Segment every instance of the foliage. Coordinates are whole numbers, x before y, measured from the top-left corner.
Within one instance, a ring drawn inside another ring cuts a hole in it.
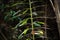
[[[8,5],[8,4],[4,4],[2,6],[0,6],[0,8],[5,10],[5,8],[12,8],[9,11],[5,11],[6,13],[4,13],[4,20],[6,23],[11,23],[11,24],[9,24],[9,27],[12,32],[11,34],[13,34],[13,35],[11,35],[11,40],[15,39],[15,40],[22,40],[22,39],[25,39],[25,40],[32,40],[32,39],[35,40],[36,37],[35,37],[36,34],[37,36],[43,36],[44,34],[44,32],[41,29],[39,30],[37,29],[37,31],[36,32],[37,32],[37,34],[35,33],[34,34],[31,34],[32,31],[34,31],[34,33],[36,28],[40,27],[41,28],[43,24],[44,25],[45,23],[41,21],[37,21],[36,20],[34,21],[35,17],[40,17],[38,16],[38,13],[33,11],[34,9],[36,9],[36,6],[34,6],[35,5],[34,3],[39,1],[38,0],[33,0],[32,1],[30,0],[28,1],[28,0],[23,0],[23,1],[17,2],[12,4],[12,5],[10,4]],[[40,1],[39,2],[42,2],[43,3],[43,0]],[[10,25],[13,24],[14,26]],[[19,9],[19,8],[22,8],[22,9]],[[26,35],[28,35],[27,38]],[[39,5],[37,5],[38,7]],[[29,38],[28,36],[30,36]],[[33,37],[33,38],[30,37]],[[2,7],[4,7],[2,8]],[[14,8],[14,7],[16,7]],[[13,37],[13,36],[15,36]],[[14,38],[14,37],[16,37]],[[11,1],[12,2],[12,1]],[[34,4],[34,5],[33,5]],[[5,6],[4,6],[5,5]],[[14,24],[13,23],[14,23]],[[28,27],[27,27],[28,26]],[[26,37],[26,38],[25,38]],[[13,39],[12,39],[13,38]],[[16,39],[15,39],[16,38]]]

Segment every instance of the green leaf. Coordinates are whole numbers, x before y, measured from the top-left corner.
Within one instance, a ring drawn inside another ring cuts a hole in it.
[[[18,37],[18,39],[21,39],[23,36],[23,34],[26,34],[29,29],[30,28],[25,29]]]
[[[35,12],[31,13],[36,16],[39,15]]]
[[[43,30],[39,30],[35,32],[35,35],[40,36],[40,37],[44,35],[44,31]]]
[[[28,8],[22,13],[24,14],[30,9]]]
[[[40,26],[41,28],[41,24],[44,24],[44,22],[41,22],[37,21],[39,22],[35,21],[33,24],[36,26]]]
[[[20,10],[19,10],[12,15],[14,16],[20,12],[22,11]]]
[[[22,20],[23,21],[19,20],[21,21],[12,29],[15,29],[19,26],[20,27],[27,24],[27,22],[29,18]]]
[[[21,21],[20,20],[20,25],[18,26],[22,26],[27,24],[28,19],[29,18],[25,19]]]
[[[16,3],[10,6],[12,7],[16,6],[20,4],[23,4],[23,2],[19,2],[21,3]]]
[[[10,14],[12,16],[14,16],[12,15],[16,13],[16,12],[12,10],[11,9]]]
[[[6,21],[12,20],[17,17],[13,16],[14,13],[15,15],[15,11],[11,10],[10,12],[7,12],[6,17],[5,15],[4,20],[8,20]],[[14,18],[13,19],[13,17],[14,17]]]
[[[44,24],[44,22],[36,22],[39,24]]]
[[[38,31],[40,35],[43,35],[44,34],[43,30],[40,30]]]
[[[24,30],[23,33],[24,34],[26,34],[29,29],[30,28],[28,28]]]
[[[21,39],[23,37],[23,33],[21,33],[18,37],[18,39]]]
[[[35,22],[33,24],[36,26],[41,26],[41,25]]]
[[[32,40],[29,38],[25,39],[28,40]]]
[[[13,14],[13,18],[21,16],[21,15],[26,14],[26,13],[29,9],[28,7],[25,11],[22,12],[22,14],[18,14],[19,12],[21,12],[21,10],[19,10],[17,12]],[[18,15],[16,15],[17,13]],[[15,15],[16,15],[16,16]]]

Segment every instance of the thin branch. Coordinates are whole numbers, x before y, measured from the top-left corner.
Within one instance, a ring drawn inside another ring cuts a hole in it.
[[[31,19],[32,31],[33,35],[32,33],[33,37],[33,40],[35,40],[34,36],[34,32],[33,21],[32,9],[31,5],[31,1],[29,0],[29,4],[30,8]]]

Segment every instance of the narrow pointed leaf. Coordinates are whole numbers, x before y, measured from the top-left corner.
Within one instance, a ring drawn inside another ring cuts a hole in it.
[[[28,8],[22,13],[24,14],[30,9]]]
[[[17,5],[22,4],[23,4],[23,2],[19,2],[21,3],[16,3],[10,6],[13,7]]]
[[[39,24],[44,24],[44,22],[36,22]]]
[[[41,26],[41,25],[35,22],[34,21],[34,25],[37,26]]]
[[[29,29],[30,28],[25,29],[18,37],[18,39],[21,39],[23,36],[23,34],[26,34]]]
[[[19,26],[23,26],[23,25],[27,24],[28,19],[23,19],[25,20],[21,21]]]
[[[18,39],[21,39],[23,37],[23,33],[21,33],[18,37]]]
[[[16,29],[19,25],[19,27],[27,24],[28,18],[21,21],[20,19],[20,22],[12,29]]]
[[[24,34],[26,34],[29,29],[30,28],[28,28],[24,30],[23,33]]]

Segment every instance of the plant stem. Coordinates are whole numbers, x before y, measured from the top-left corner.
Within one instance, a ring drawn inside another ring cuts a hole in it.
[[[31,1],[29,0],[30,11],[31,15],[31,21],[32,29],[32,33],[34,31],[33,20],[32,9],[31,5]],[[33,40],[35,40],[34,36],[34,32],[32,35],[33,35]]]

